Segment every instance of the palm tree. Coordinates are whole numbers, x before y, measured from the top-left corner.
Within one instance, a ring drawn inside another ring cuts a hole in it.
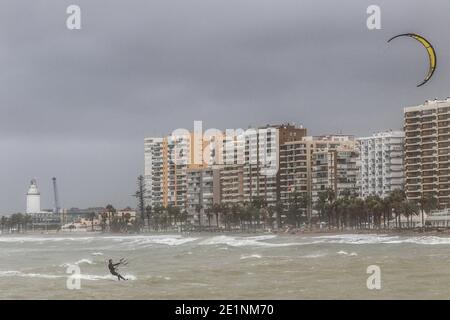
[[[232,205],[224,205],[222,210],[223,210],[226,222],[233,223],[233,224],[235,228],[238,224],[241,229],[243,229],[244,209],[244,205],[239,203],[236,203]],[[231,225],[228,227],[231,228]]]
[[[150,227],[151,223],[150,222],[152,215],[152,207],[151,205],[147,205],[145,208],[145,213],[147,218],[148,230],[149,231],[150,231]]]
[[[180,219],[181,213],[181,209],[178,207],[173,206],[171,210],[172,210],[171,215],[172,215],[174,219],[174,223],[176,227],[177,223]]]
[[[277,208],[276,206],[269,206],[266,211],[267,215],[265,217],[266,221],[265,222],[265,226],[268,225],[271,227],[269,228],[273,228],[273,223],[274,221],[273,216],[276,212]]]
[[[8,217],[2,216],[0,220],[1,229],[1,233],[3,233],[5,227],[6,227],[8,219],[6,218]]]
[[[32,227],[33,220],[32,216],[28,214],[25,214],[23,220],[24,218],[25,231],[28,230],[28,229],[31,224]]]
[[[183,222],[185,222],[187,220],[188,214],[187,210],[184,208],[185,209],[181,210],[180,217],[181,226],[180,227],[180,231],[183,232]]]
[[[402,209],[401,209],[404,216],[407,218],[408,222],[408,226],[410,226],[410,221],[412,221],[412,216],[417,215],[419,215],[420,210],[421,211],[418,206],[414,202],[406,200],[402,203]],[[409,221],[408,219],[409,217]]]
[[[159,230],[161,227],[161,216],[163,209],[163,208],[161,205],[157,204],[156,206],[155,204],[154,210],[153,208],[154,213],[155,227],[154,225],[155,230]]]
[[[383,215],[383,228],[386,229],[386,227],[389,228],[389,221],[391,217],[391,200],[389,196],[388,197],[382,198],[381,201],[381,208]]]
[[[226,204],[222,204],[220,209],[221,215],[221,219],[226,229],[230,230],[231,228],[231,217],[233,214],[233,208],[235,207],[231,207]]]
[[[273,209],[276,214],[275,221],[276,219],[277,224],[277,228],[280,229],[282,228],[282,219],[281,217],[284,210],[284,206],[281,200],[280,200],[276,202],[274,209]]]
[[[19,234],[21,230],[22,218],[22,214],[20,213],[14,213],[16,214],[12,214],[10,218],[11,226],[12,228],[17,230],[17,231]]]
[[[205,210],[205,214],[206,214],[208,221],[208,225],[210,229],[211,227],[211,219],[213,215],[213,211],[211,207],[207,207]]]
[[[91,231],[94,231],[94,220],[96,216],[95,212],[90,212],[89,214],[89,218],[91,222]]]
[[[432,210],[435,210],[438,206],[438,200],[435,196],[434,194],[427,194],[421,198],[419,204],[420,204],[421,214],[422,228],[425,228],[424,215],[424,213],[430,214]]]
[[[109,223],[110,227],[111,225],[111,223],[115,216],[116,210],[111,204],[108,204],[105,208],[107,215]]]
[[[325,217],[328,223],[328,227],[331,228],[332,225],[333,227],[333,219],[335,194],[333,190],[332,189],[328,189],[324,191],[319,193],[318,200],[316,204],[316,209],[319,213],[319,221],[321,222],[325,221]]]
[[[367,211],[370,216],[369,217],[369,221],[373,226],[377,225],[379,229],[381,222],[381,214],[383,209],[381,199],[379,196],[375,196],[371,195],[371,196],[367,197],[366,201],[367,205]]]
[[[165,209],[164,211],[167,215],[168,220],[167,223],[168,225],[172,225],[172,219],[174,211],[173,210],[174,206],[171,204],[169,204]]]
[[[222,205],[220,204],[214,203],[216,204],[213,204],[212,208],[212,212],[215,216],[216,220],[216,225],[218,229],[219,227],[219,215],[221,211]]]
[[[300,204],[299,196],[298,192],[293,192],[295,193],[289,195],[288,204],[287,202],[288,208],[286,214],[288,223],[297,227],[298,225],[299,218]]]
[[[320,223],[325,221],[326,211],[327,199],[325,193],[319,193],[318,198],[314,207],[315,210],[317,211],[319,220]]]
[[[203,206],[199,204],[195,206],[195,212],[197,213],[198,221],[199,228],[201,228],[201,212],[203,208]]]
[[[402,213],[403,208],[403,204],[406,198],[406,196],[404,190],[398,189],[396,189],[389,194],[388,199],[390,206],[394,211],[395,217],[395,224],[397,228],[399,226],[400,216],[401,211]]]
[[[105,232],[107,223],[106,224],[108,216],[106,212],[107,211],[103,212],[102,211],[101,216],[102,217],[101,224],[102,232]]]
[[[171,211],[170,207],[172,206],[170,204],[169,206],[161,208],[161,223],[163,227],[164,230],[166,231],[171,221],[169,213],[169,209]]]

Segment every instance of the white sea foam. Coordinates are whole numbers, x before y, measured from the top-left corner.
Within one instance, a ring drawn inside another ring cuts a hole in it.
[[[111,240],[117,242],[119,242],[124,245],[139,246],[150,246],[154,244],[174,246],[182,245],[196,240],[199,238],[189,237],[184,237],[180,235],[157,235],[147,236],[143,236],[125,236],[103,237],[103,239]]]
[[[7,271],[0,271],[0,277],[21,277],[38,278],[49,279],[66,278],[70,276],[76,279],[86,280],[90,281],[107,280],[117,280],[117,277],[110,274],[106,275],[100,275],[82,274],[76,275],[78,274],[68,275],[45,274],[35,273],[25,273],[20,271],[12,270]],[[128,280],[134,280],[138,279],[132,274],[127,274],[123,276]]]
[[[101,252],[93,252],[95,253],[91,253],[91,255],[96,256],[101,256],[104,254]]]
[[[42,274],[38,273],[24,273],[20,271],[17,271],[13,270],[11,271],[0,271],[0,277],[24,277],[39,278],[52,279],[64,277],[63,275]]]
[[[314,237],[314,239],[318,240],[323,243],[350,244],[397,244],[408,243],[426,245],[450,245],[450,237],[424,236],[406,237],[408,236],[390,236],[382,234],[378,235],[370,234],[344,234],[342,235],[335,235]]]
[[[65,263],[58,265],[61,267],[67,267],[71,265],[76,265],[87,264],[91,265],[95,264],[92,260],[88,259],[81,259],[73,263]]]
[[[342,250],[336,253],[340,255],[353,256],[357,256],[357,253],[355,252],[348,253],[348,252]]]
[[[262,236],[250,237],[237,237],[227,236],[221,235],[223,236],[217,236],[202,240],[199,244],[202,245],[223,245],[223,244],[234,247],[256,246],[263,247],[281,247],[311,244],[316,242],[309,242],[311,243],[303,242],[289,242],[279,243],[267,242],[264,240],[270,240],[278,237],[275,235]]]
[[[335,235],[288,237],[275,235],[241,236],[222,235],[204,238],[197,243],[201,245],[222,245],[219,249],[226,250],[223,245],[230,247],[243,247],[248,246],[271,247],[281,247],[320,244],[353,244],[357,245],[374,244],[398,244],[407,243],[423,245],[450,245],[450,237],[426,236],[394,236],[383,234],[341,234]],[[21,243],[42,244],[56,242],[71,242],[83,244],[89,243],[90,247],[95,247],[98,243],[97,250],[122,247],[124,249],[135,249],[161,245],[166,246],[178,246],[194,242],[201,238],[182,235],[172,234],[167,235],[115,235],[105,236],[101,235],[93,236],[73,236],[67,237],[59,235],[57,236],[41,235],[19,236],[12,236],[8,235],[0,237],[0,243]],[[103,255],[102,252],[94,252],[90,255],[97,256]],[[106,242],[110,247],[105,247]]]
[[[317,253],[315,254],[310,254],[302,256],[300,257],[303,258],[317,258],[324,257],[328,254],[322,253]]]
[[[78,275],[73,275],[72,277],[76,279],[78,278],[78,279],[91,281],[106,280],[118,280],[118,278],[117,277],[110,274],[106,275],[98,275],[84,274],[80,274]],[[134,275],[128,274],[126,274],[122,276],[128,280],[135,280],[137,279]]]
[[[313,237],[313,239],[317,240],[322,243],[350,244],[371,244],[386,243],[390,241],[394,241],[400,238],[397,236],[378,235],[370,234],[343,234],[341,235],[332,235]]]
[[[419,237],[412,237],[401,239],[393,240],[385,242],[386,243],[391,244],[408,243],[426,245],[449,245],[450,243],[450,238],[446,237],[426,236],[423,236]]]
[[[240,259],[241,260],[250,259],[254,258],[252,259],[261,259],[262,257],[261,255],[257,254],[252,254],[250,255],[242,255]]]
[[[48,242],[74,241],[84,242],[89,241],[91,241],[97,239],[97,237],[60,237],[62,236],[49,237],[37,236],[33,235],[31,236],[4,236],[0,237],[0,242],[11,243],[22,243],[31,242],[35,243]]]
[[[101,236],[79,237],[51,236],[29,235],[31,236],[0,236],[0,243],[30,243],[39,244],[55,242],[73,242],[78,243],[95,242],[104,242],[105,240],[113,243],[116,248],[117,245],[132,246],[149,246],[153,244],[176,246],[191,242],[196,240],[199,238],[189,237],[185,237],[181,235],[144,235],[130,236],[126,235],[122,236]],[[95,253],[92,255],[100,255],[103,253]]]
[[[85,264],[91,264],[89,265],[95,264],[92,260],[86,259],[81,259],[75,262],[76,265]]]
[[[247,240],[251,240],[260,241],[273,239],[277,237],[276,235],[262,235],[260,236],[256,236],[246,237]]]

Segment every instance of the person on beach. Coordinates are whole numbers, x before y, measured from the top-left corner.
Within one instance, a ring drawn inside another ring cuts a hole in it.
[[[117,272],[117,267],[122,264],[123,264],[123,259],[122,259],[117,263],[113,263],[113,260],[111,259],[109,259],[109,263],[108,266],[109,270],[112,275],[117,276],[119,281],[122,279],[123,280],[128,280],[121,275]]]

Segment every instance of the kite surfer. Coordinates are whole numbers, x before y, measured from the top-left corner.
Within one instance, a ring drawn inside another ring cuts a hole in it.
[[[128,280],[125,278],[117,272],[117,267],[120,265],[126,265],[127,261],[122,258],[123,259],[120,259],[118,263],[113,263],[113,259],[109,259],[108,267],[110,272],[112,275],[117,276],[119,281],[122,279],[123,280]]]

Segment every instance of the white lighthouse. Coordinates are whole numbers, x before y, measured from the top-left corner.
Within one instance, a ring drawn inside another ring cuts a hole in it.
[[[26,213],[28,214],[32,214],[41,212],[40,203],[40,193],[38,189],[37,184],[35,179],[32,179],[31,182],[30,186],[26,195],[27,197],[27,204]]]

